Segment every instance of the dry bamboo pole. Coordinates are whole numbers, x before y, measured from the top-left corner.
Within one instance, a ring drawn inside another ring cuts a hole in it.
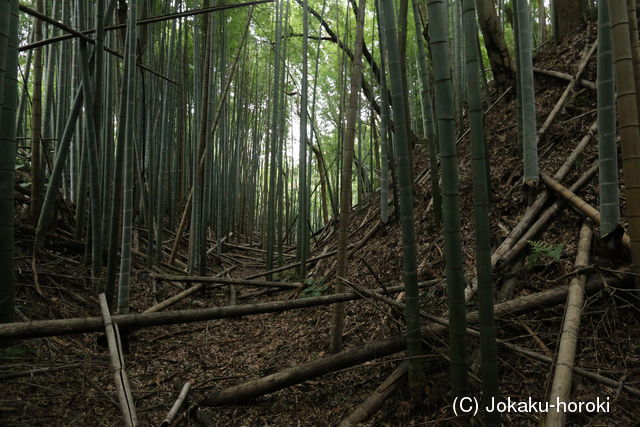
[[[546,186],[555,192],[562,198],[568,202],[578,211],[597,224],[600,224],[600,212],[570,190],[550,177],[543,173],[541,173],[541,178]],[[630,236],[625,232],[621,240],[622,244],[628,249],[631,249],[631,243]]]
[[[339,424],[339,427],[347,427],[356,426],[370,418],[381,406],[385,399],[396,389],[399,384],[401,379],[405,376],[408,370],[409,363],[405,360],[393,371],[389,377],[382,382],[370,396],[353,410],[350,415]]]
[[[191,387],[191,382],[186,382],[183,386],[179,395],[169,412],[165,418],[160,425],[162,427],[166,426],[170,426],[175,419],[177,415],[180,408],[184,402]]]
[[[572,77],[564,92],[563,93],[541,127],[538,132],[538,136],[540,140],[553,123],[560,112],[564,107],[570,95],[574,90],[584,71],[590,59],[593,55],[598,44],[594,42],[580,63],[577,71]]]
[[[572,370],[575,360],[578,336],[584,301],[584,293],[582,287],[586,279],[586,275],[578,275],[572,279],[569,288],[560,340],[550,395],[548,401],[552,403],[559,401],[568,402],[570,398],[572,374]],[[582,226],[576,259],[574,264],[577,269],[587,267],[589,263],[589,256],[592,234],[590,224],[586,221]],[[549,426],[565,425],[566,413],[557,409],[546,413],[544,425]]]
[[[530,231],[531,226],[546,203],[550,195],[548,191],[546,190],[540,192],[534,203],[529,206],[518,223],[496,250],[494,250],[491,256],[492,269],[496,267],[501,260],[503,265],[507,263],[505,259],[507,255],[513,255],[515,245],[522,240],[522,235]],[[595,135],[597,131],[597,120],[592,125],[587,133],[577,145],[553,177],[557,180],[563,180],[566,176],[577,158]],[[477,290],[477,281],[474,277],[470,287],[465,288],[465,300],[470,301]],[[585,173],[582,179],[588,174]]]
[[[243,402],[326,374],[358,365],[368,361],[406,350],[406,337],[398,336],[381,341],[369,343],[365,346],[351,349],[338,353],[266,376],[210,393],[199,404],[203,406],[222,406],[228,404]],[[555,305],[566,299],[568,286],[560,286],[549,290],[525,296],[501,303],[494,306],[496,317],[511,314],[517,314]],[[423,337],[428,338],[438,334],[446,333],[448,327],[440,323],[433,322],[422,328]],[[590,293],[600,290],[604,285],[603,277],[597,277],[585,284],[585,292]],[[480,314],[476,311],[468,314],[467,319],[467,324],[478,322]],[[616,277],[606,279],[607,286],[619,284],[623,281]]]
[[[141,313],[112,316],[112,321],[121,327],[129,329],[180,323],[187,323],[251,315],[282,312],[288,310],[299,309],[332,304],[336,302],[353,300],[361,298],[358,294],[351,292],[327,295],[323,296],[242,305],[182,310],[167,312]],[[104,327],[102,317],[86,317],[11,323],[0,324],[0,340],[6,338],[30,338],[101,331]],[[376,290],[388,294],[397,293],[404,291],[404,286],[395,286]],[[419,283],[419,287],[428,287],[441,280],[439,279]]]
[[[199,282],[214,283],[234,285],[244,285],[258,287],[277,287],[291,289],[299,289],[305,286],[301,283],[296,283],[272,281],[259,281],[233,278],[201,276],[190,276],[168,275],[151,273],[150,278],[160,281],[189,282]]]
[[[549,199],[550,193],[547,191],[542,191],[538,196],[533,204],[528,207],[523,216],[511,232],[494,252],[492,256],[492,262],[494,265],[503,258],[506,253],[517,242],[520,237],[531,225]],[[596,135],[597,129],[597,121],[594,121],[589,130],[555,174],[554,179],[561,182],[567,175],[570,169],[575,163],[576,158],[580,155],[591,140]]]
[[[110,356],[120,407],[124,419],[125,425],[133,427],[138,425],[134,403],[124,366],[124,358],[122,353],[120,336],[117,324],[114,324],[110,313],[105,294],[101,293],[99,297]]]
[[[170,306],[175,304],[188,296],[193,294],[204,288],[207,284],[205,282],[201,282],[196,284],[172,297],[166,299],[145,310],[144,313],[150,313],[160,311]],[[231,267],[216,275],[219,276],[227,273],[237,267],[237,265],[235,265]]]
[[[572,371],[581,376],[610,387],[618,389],[622,389],[635,396],[640,396],[640,390],[624,384],[623,382],[614,380],[576,366],[572,366]],[[496,341],[500,346],[537,361],[551,365],[554,363],[554,359],[526,348],[518,346],[506,341],[498,339]],[[400,307],[399,303],[384,296],[361,288],[357,288],[371,296],[396,308]],[[422,316],[448,327],[448,320],[431,315],[426,314],[422,312]],[[468,327],[466,331],[470,336],[478,338],[481,335],[479,331]],[[626,270],[621,273],[627,273],[630,271]]]
[[[541,232],[551,218],[564,206],[564,202],[561,199],[555,202],[539,216],[535,222],[531,224],[529,228],[524,233],[516,243],[511,247],[509,251],[505,253],[501,261],[500,267],[503,267],[509,264],[527,245],[529,240],[530,240],[537,234]],[[577,191],[585,185],[596,173],[598,169],[598,164],[596,163],[588,170],[572,185],[570,190],[573,192]]]
[[[557,78],[564,80],[570,81],[574,78],[569,74],[553,70],[550,70],[537,67],[533,67],[534,72],[540,74],[549,76]],[[595,91],[597,88],[595,83],[591,81],[584,79],[579,79],[579,84],[584,87]]]

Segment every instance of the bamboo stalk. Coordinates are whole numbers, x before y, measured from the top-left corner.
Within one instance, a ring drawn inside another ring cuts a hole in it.
[[[583,288],[586,279],[585,275],[574,276],[570,283],[556,362],[549,402],[568,402],[570,398],[572,371],[576,354],[578,335],[584,300]],[[585,222],[582,226],[575,263],[575,268],[582,268],[588,266],[592,232],[589,223]],[[544,425],[551,426],[564,425],[567,413],[557,408],[546,413]]]
[[[253,304],[183,310],[167,312],[143,313],[112,316],[113,322],[124,328],[136,328],[181,323],[187,323],[268,313],[276,313],[289,310],[332,304],[336,302],[360,299],[360,295],[350,292],[339,294]],[[0,338],[29,338],[101,331],[103,327],[102,317],[88,317],[0,324]],[[383,289],[377,289],[376,291],[390,294],[404,291],[404,286],[396,286]],[[431,281],[419,283],[419,287],[429,287],[440,280],[436,279]]]
[[[170,426],[175,419],[177,415],[180,408],[184,402],[191,387],[191,382],[186,382],[181,390],[180,394],[167,415],[160,425],[161,426]]]
[[[161,281],[190,282],[195,282],[218,283],[223,284],[244,285],[258,287],[278,287],[292,289],[299,289],[305,286],[301,283],[296,283],[273,281],[260,281],[232,278],[201,276],[186,276],[157,274],[153,273],[149,275],[153,279]]]
[[[353,410],[339,425],[339,427],[347,427],[356,426],[370,418],[382,405],[384,401],[398,386],[401,380],[408,371],[409,365],[409,361],[403,361],[391,374],[388,378],[383,381],[370,396]]]
[[[568,202],[577,210],[588,218],[598,224],[600,224],[601,217],[599,211],[590,205],[585,201],[574,193],[544,173],[541,173],[541,177],[545,185],[556,193],[562,198]],[[631,249],[631,243],[630,236],[626,233],[623,234],[621,242],[627,249]]]
[[[113,323],[109,310],[105,294],[101,293],[99,296],[103,319],[110,355],[111,363],[121,410],[124,418],[125,425],[130,426],[137,426],[138,424],[133,400],[126,373],[124,369],[124,358],[122,354],[121,344],[118,329],[118,325]]]
[[[533,71],[536,73],[553,77],[564,80],[571,81],[573,78],[573,76],[569,74],[553,70],[545,69],[538,67],[533,67]],[[593,90],[597,90],[596,83],[591,81],[584,79],[579,79],[579,84],[584,87]]]
[[[406,348],[406,337],[398,336],[341,352],[260,378],[211,393],[200,402],[200,406],[222,406],[228,404],[243,402],[326,374],[358,365],[371,360],[399,352]],[[495,316],[501,316],[526,312],[554,305],[566,299],[568,286],[561,286],[549,290],[533,294],[495,305]],[[426,338],[446,333],[448,327],[440,323],[433,322],[422,328],[422,336]],[[585,284],[585,292],[590,293],[600,290],[604,285],[603,279],[599,277]],[[471,323],[480,320],[478,311],[467,314],[467,321]],[[606,278],[607,287],[623,281],[617,278]]]

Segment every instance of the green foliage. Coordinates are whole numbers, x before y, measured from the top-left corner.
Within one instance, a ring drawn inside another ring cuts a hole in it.
[[[302,297],[305,298],[321,296],[326,294],[329,287],[329,283],[325,283],[325,279],[322,277],[320,278],[308,278],[303,281],[305,287],[302,293]]]
[[[531,247],[531,252],[528,257],[527,262],[530,269],[542,258],[549,258],[555,261],[559,261],[563,251],[564,245],[560,244],[554,245],[547,245],[543,242],[530,240],[528,242]]]

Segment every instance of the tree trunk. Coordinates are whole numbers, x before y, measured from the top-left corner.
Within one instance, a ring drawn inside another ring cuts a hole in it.
[[[585,4],[584,0],[553,0],[552,4],[553,12],[553,28],[554,38],[557,43],[561,42],[567,35],[575,31],[585,23]]]
[[[504,89],[513,78],[513,66],[510,54],[505,42],[503,32],[497,15],[492,0],[476,0],[476,6],[478,18],[495,81],[499,88]]]

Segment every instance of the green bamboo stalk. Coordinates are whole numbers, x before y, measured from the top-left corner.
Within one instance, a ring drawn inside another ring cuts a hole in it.
[[[337,259],[336,276],[345,278],[350,214],[352,200],[352,170],[354,151],[354,144],[356,128],[356,121],[359,117],[358,110],[358,102],[362,76],[362,58],[364,31],[364,16],[366,0],[359,0],[356,22],[356,35],[354,47],[354,55],[351,70],[350,88],[344,141],[343,142],[340,196],[340,220],[338,234]],[[331,351],[335,353],[342,350],[342,337],[344,325],[344,303],[338,303],[334,305],[331,335]],[[334,293],[344,292],[344,284],[341,279],[337,279],[334,286]]]
[[[134,143],[136,84],[136,55],[137,43],[136,20],[136,0],[130,0],[128,15],[128,42],[126,52],[128,74],[124,77],[128,79],[127,88],[126,121],[124,125],[126,129],[125,142],[124,190],[123,199],[122,244],[119,282],[118,287],[118,313],[127,314],[129,310],[129,300],[131,263],[133,208],[133,191]]]
[[[421,103],[424,134],[427,140],[429,155],[429,164],[431,171],[431,188],[433,203],[434,222],[438,225],[442,222],[441,214],[442,204],[442,197],[440,187],[440,174],[437,153],[437,135],[435,127],[435,121],[428,72],[428,58],[422,35],[422,27],[420,24],[420,13],[417,0],[412,0],[418,51],[418,65],[421,83]]]
[[[44,189],[44,171],[41,136],[42,92],[43,66],[43,48],[37,48],[34,54],[33,91],[32,97],[31,122],[31,199],[30,208],[32,218],[35,224],[39,216],[43,205],[42,196]],[[35,17],[34,24],[34,39],[36,42],[42,39],[42,21]],[[36,10],[42,12],[44,8],[43,4],[43,0],[36,0]]]
[[[477,33],[475,7],[473,0],[463,0],[463,20],[466,60],[466,74],[471,137],[474,201],[475,235],[476,239],[476,272],[478,280],[478,305],[480,316],[480,344],[483,399],[486,403],[499,399],[499,381],[496,340],[496,331],[494,319],[494,306],[491,258],[491,246],[489,212],[489,174],[487,168],[487,149],[485,141],[479,70],[480,64],[477,54]],[[486,420],[489,425],[500,426],[500,412],[494,411],[486,415]]]
[[[406,298],[405,307],[407,327],[407,353],[409,357],[409,386],[413,396],[417,398],[421,396],[425,380],[422,359],[422,345],[420,331],[420,307],[417,280],[416,240],[413,213],[413,201],[412,169],[407,127],[405,126],[406,120],[404,93],[401,76],[401,68],[393,6],[391,2],[381,1],[379,7],[386,47],[391,85],[391,90],[395,128],[395,142],[394,146],[398,168],[398,181],[400,197],[400,210],[399,214],[401,223],[403,251],[403,267]]]
[[[539,180],[538,153],[537,147],[538,141],[536,130],[536,122],[535,99],[534,84],[532,62],[532,40],[527,0],[515,0],[516,10],[518,18],[518,32],[517,32],[519,51],[520,65],[519,74],[522,104],[522,125],[523,129],[522,136],[523,152],[524,174],[524,184],[529,187],[534,187]]]
[[[298,221],[298,259],[300,263],[299,275],[302,280],[306,275],[306,261],[309,249],[308,244],[309,239],[307,230],[307,226],[309,219],[309,204],[307,174],[307,132],[308,76],[308,34],[309,30],[308,17],[308,0],[303,0],[303,30],[302,53],[302,72],[300,110],[300,131],[299,154],[299,161],[298,166],[299,170]]]
[[[600,0],[598,11],[598,41],[597,74],[598,134],[600,201],[600,211],[601,215],[600,232],[601,238],[605,238],[619,226],[620,218],[619,186],[618,179],[618,158],[616,138],[616,127],[615,92],[613,62],[612,40],[608,4],[609,0]]]
[[[442,187],[443,201],[442,210],[445,247],[446,275],[448,287],[449,320],[450,324],[449,335],[452,392],[455,397],[466,396],[468,388],[468,379],[466,357],[466,308],[464,294],[465,287],[462,263],[462,248],[461,244],[456,144],[452,87],[450,73],[446,8],[445,0],[428,0],[428,7],[430,22],[429,28],[435,85],[436,112],[438,123],[438,134],[442,172]]]
[[[4,63],[4,75],[0,83],[2,94],[0,98],[0,243],[0,323],[13,321],[15,300],[14,243],[14,224],[15,171],[16,145],[15,141],[16,123],[16,115],[18,52],[18,0],[0,2],[0,16],[8,16],[7,28],[8,32],[0,58]]]
[[[622,149],[622,162],[625,187],[626,204],[631,246],[632,269],[636,273],[640,273],[640,144],[640,122],[638,116],[637,90],[635,80],[630,41],[628,17],[624,1],[609,1],[609,7],[613,46],[615,82],[617,97],[619,131]]]
[[[95,281],[101,273],[103,248],[102,243],[103,238],[102,229],[102,214],[99,165],[98,152],[98,138],[96,130],[94,106],[94,88],[92,84],[87,42],[80,39],[80,65],[82,76],[82,82],[84,90],[84,113],[86,133],[86,144],[84,148],[88,154],[89,165],[91,210],[91,257],[92,276]],[[78,20],[82,27],[86,26],[86,14],[84,6],[84,0],[78,0],[77,7]]]
[[[381,104],[381,118],[380,145],[381,167],[380,218],[383,223],[387,223],[389,219],[388,215],[389,193],[389,137],[391,133],[389,128],[390,120],[390,109],[387,94],[388,94],[386,66],[386,60],[385,56],[386,48],[385,39],[382,32],[378,0],[376,0],[375,5],[377,20],[377,27],[380,46],[381,82],[380,88]]]

